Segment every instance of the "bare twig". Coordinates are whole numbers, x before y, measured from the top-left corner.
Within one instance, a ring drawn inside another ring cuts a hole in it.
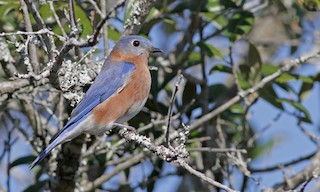
[[[75,13],[74,0],[68,0],[69,14],[70,23],[71,29],[70,37],[77,37],[79,33],[79,28],[78,30],[77,23],[75,17]]]
[[[194,169],[190,166],[187,163],[184,159],[185,157],[175,153],[174,151],[161,145],[159,147],[151,142],[150,138],[140,135],[135,132],[133,127],[125,125],[119,124],[114,124],[119,128],[115,128],[120,136],[129,142],[134,142],[142,146],[148,150],[156,155],[163,160],[177,164],[185,169],[192,174],[196,176],[210,184],[216,187],[223,189],[227,191],[233,192],[235,191],[220,183],[215,181],[212,179],[206,176],[202,173]],[[144,155],[143,153],[139,153],[130,159],[121,164],[118,165],[114,171],[112,171],[112,174],[108,174],[99,178],[87,186],[91,186],[85,190],[87,191],[91,190],[95,187],[100,185],[104,182],[109,179],[116,174],[125,169],[129,167],[133,164],[140,161]]]
[[[184,159],[184,157],[180,157],[180,155],[175,153],[170,149],[163,146],[157,146],[152,143],[151,143],[150,139],[144,136],[139,135],[133,131],[129,131],[133,129],[133,128],[128,129],[128,126],[122,126],[122,127],[118,132],[119,135],[128,141],[137,143],[142,146],[146,148],[151,152],[155,154],[163,160],[177,164],[187,170],[187,171],[205,181],[211,185],[223,189],[227,191],[233,192],[236,190],[231,189],[224,185],[220,183],[215,181],[204,174],[192,168]]]
[[[215,181],[212,179],[208,177],[204,174],[194,169],[185,161],[181,159],[179,159],[174,162],[177,163],[182,167],[192,174],[198,177],[204,181],[205,181],[210,184],[214,186],[222,189],[229,192],[235,192],[236,190],[231,189],[228,187],[220,183]]]
[[[61,31],[63,36],[66,37],[67,37],[67,35],[61,23],[59,16],[57,14],[53,5],[53,1],[46,1],[49,3],[50,9],[59,27]]]
[[[299,120],[298,125],[299,129],[308,137],[309,137],[310,141],[314,143],[316,145],[318,145],[318,143],[320,140],[320,136],[317,136],[317,135],[310,132],[306,130],[302,124],[301,120],[300,122]]]
[[[111,172],[103,175],[94,181],[90,183],[87,184],[88,187],[83,190],[88,192],[93,190],[104,183],[104,182],[108,180],[119,173],[120,172],[130,167],[135,164],[140,162],[144,157],[144,153],[142,152],[135,155],[133,156],[122,163],[118,164]]]
[[[88,2],[92,4],[94,7],[96,12],[102,17],[106,16],[105,15],[103,12],[103,9],[105,8],[102,8],[100,9],[97,4],[94,0],[88,0]],[[102,1],[101,2],[102,4]]]
[[[108,38],[108,32],[107,28],[108,22],[106,21],[103,26],[103,34],[104,50],[104,54],[105,58],[107,57],[109,53]],[[106,13],[106,2],[105,0],[101,0],[101,9],[102,9],[101,11],[102,17],[105,17]]]
[[[4,94],[5,93],[11,93],[23,87],[30,85],[30,81],[26,79],[16,79],[18,80],[8,81],[4,81],[0,82],[0,95]]]
[[[281,75],[286,72],[290,71],[296,67],[301,65],[301,64],[305,63],[309,60],[320,55],[320,51],[318,51],[304,56],[302,56],[290,62],[285,63],[282,67],[272,74],[264,78],[258,83],[252,87],[242,92],[239,92],[238,95],[232,98],[227,102],[214,110],[203,116],[194,122],[189,127],[190,131],[200,126],[204,123],[210,120],[230,107],[241,100],[241,98],[242,98],[246,97],[255,92],[263,88],[264,86],[278,78]]]
[[[167,147],[170,146],[169,138],[170,128],[171,120],[173,112],[173,108],[176,96],[179,89],[180,84],[183,77],[182,73],[181,75],[181,70],[179,70],[177,76],[177,81],[176,81],[174,90],[172,94],[172,96],[171,98],[169,107],[167,117],[168,119],[166,129],[166,145]]]
[[[318,176],[314,176],[314,175],[310,177],[302,186],[300,190],[300,192],[304,192],[306,187],[313,179],[317,177]]]
[[[29,49],[29,55],[31,63],[32,69],[33,72],[37,74],[38,73],[40,69],[38,59],[38,55],[36,46],[34,44],[30,43],[31,44],[26,45],[26,48],[28,45]],[[24,0],[20,0],[21,7],[23,12],[25,25],[25,28],[27,32],[31,32],[33,31],[31,21],[29,16],[29,12],[26,4]],[[29,37],[28,38],[29,40]],[[28,52],[27,53],[28,55]]]
[[[38,10],[34,4],[34,2],[30,0],[25,0],[26,5],[28,6],[28,10],[31,11],[32,14],[35,20],[39,26],[39,29],[45,29],[47,28],[45,23],[40,14],[38,11]],[[53,60],[54,60],[54,53],[56,50],[56,49],[53,38],[49,35],[47,34],[43,34],[42,37],[44,38],[44,42],[46,46],[49,56],[50,59]]]
[[[25,35],[38,35],[49,34],[56,37],[61,41],[65,41],[66,39],[66,38],[55,33],[46,28],[42,28],[44,29],[41,29],[37,31],[25,32],[25,31],[9,32],[3,33],[5,32],[0,33],[0,37],[10,36]]]
[[[312,177],[316,176],[316,178],[319,174],[320,160],[319,162],[320,157],[320,153],[319,151],[311,158],[310,165],[305,168],[301,171],[297,173],[296,173],[292,176],[287,178],[284,182],[276,184],[273,188],[276,190],[274,191],[280,191],[284,189],[292,189],[292,190],[299,186],[301,184],[305,182]]]
[[[248,152],[244,149],[240,149],[228,148],[215,148],[205,147],[201,147],[199,148],[187,148],[187,151],[192,152],[208,152],[219,153],[234,152],[238,152],[246,154]]]
[[[286,163],[280,164],[273,166],[265,168],[259,169],[253,168],[249,168],[250,171],[254,173],[265,172],[273,171],[279,169],[279,167],[285,167],[293,165],[299,163],[303,161],[308,160],[316,155],[316,152],[310,154],[299,158]]]
[[[111,9],[110,10],[105,16],[99,23],[95,29],[93,34],[90,39],[88,39],[87,43],[86,43],[79,47],[85,47],[95,45],[97,43],[99,34],[101,30],[106,22],[110,17],[112,13],[120,7],[123,6],[126,1],[127,0],[119,0],[116,5]]]
[[[282,115],[284,113],[280,112],[272,119],[272,120],[259,131],[256,132],[252,137],[248,139],[247,146],[252,147],[254,142],[266,131],[274,125],[274,123],[278,121]]]

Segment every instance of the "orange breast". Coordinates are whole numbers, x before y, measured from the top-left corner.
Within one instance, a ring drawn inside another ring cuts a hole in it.
[[[111,97],[93,109],[92,113],[93,113],[94,120],[100,124],[106,125],[113,122],[122,117],[130,110],[131,106],[135,105],[136,102],[141,102],[148,97],[150,91],[151,83],[151,78],[150,73],[148,69],[147,63],[147,57],[145,58],[138,58],[132,59],[128,58],[124,61],[135,63],[136,67],[135,71],[132,74],[130,79],[125,87],[121,91],[116,93]]]

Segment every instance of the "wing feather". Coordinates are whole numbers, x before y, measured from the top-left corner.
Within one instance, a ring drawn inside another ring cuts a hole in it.
[[[94,108],[101,103],[109,98],[120,89],[124,87],[128,79],[135,69],[135,64],[128,62],[122,62],[112,63],[107,60],[98,76],[96,78],[93,84],[91,85],[82,101],[78,104],[71,114],[71,118],[64,127],[64,128],[59,131],[51,140],[52,141],[55,139],[64,131],[69,127],[85,117]]]

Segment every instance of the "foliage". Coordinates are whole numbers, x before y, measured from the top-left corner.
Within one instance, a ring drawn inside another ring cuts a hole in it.
[[[211,176],[217,181],[238,190],[246,191],[254,187],[263,188],[255,182],[256,174],[264,171],[253,168],[252,162],[256,162],[282,142],[281,139],[265,136],[264,131],[274,128],[283,113],[296,122],[294,129],[300,130],[317,145],[319,139],[315,130],[317,120],[309,107],[304,102],[315,89],[320,79],[319,68],[311,63],[297,61],[297,70],[283,70],[293,57],[319,49],[319,43],[316,37],[320,27],[316,23],[320,16],[305,9],[312,2],[274,1],[271,5],[268,1],[210,0],[167,0],[155,2],[141,26],[140,35],[150,37],[152,41],[166,51],[165,55],[150,60],[150,65],[156,66],[158,70],[151,70],[152,80],[152,89],[145,108],[128,123],[141,130],[142,134],[156,139],[164,136],[168,110],[172,106],[174,111],[171,131],[181,131],[184,125],[190,126],[187,148],[190,153],[189,161],[192,166]],[[56,171],[61,174],[56,166],[57,162],[61,169],[69,166],[60,164],[69,151],[56,151],[38,167],[30,172],[23,165],[30,163],[37,153],[47,145],[50,139],[65,123],[75,103],[79,101],[99,71],[105,57],[110,49],[103,41],[115,42],[128,30],[128,21],[139,1],[129,1],[124,5],[113,9],[117,1],[106,1],[106,6],[100,1],[74,1],[74,21],[77,30],[71,28],[73,24],[70,3],[61,1],[45,1],[33,2],[44,23],[52,33],[38,33],[42,29],[29,4],[23,6],[20,1],[1,0],[0,5],[0,77],[1,131],[3,147],[0,146],[0,162],[8,165],[5,172],[8,180],[18,177],[14,170],[18,169],[28,176],[33,173],[32,181],[28,180],[29,184],[18,190],[33,191],[50,190],[55,191],[53,178],[63,186],[64,179],[54,177]],[[77,172],[72,174],[74,186],[82,190],[88,190],[92,187],[105,190],[115,189],[129,191],[139,188],[151,191],[155,190],[160,179],[176,175],[183,179],[178,184],[181,191],[212,191],[211,187],[198,179],[190,180],[187,173],[176,168],[172,173],[166,174],[168,165],[148,152],[144,155],[141,147],[121,141],[117,135],[113,134],[105,138],[89,136],[77,143],[78,147],[80,163],[74,162]],[[72,42],[82,43],[90,41],[100,22],[108,12],[112,12],[105,29],[101,32],[97,46],[87,43],[80,46]],[[175,103],[169,103],[179,71],[184,75]],[[231,100],[260,84],[263,85],[229,107],[224,107]],[[261,104],[267,104],[270,109],[266,109],[264,117],[257,117],[252,111],[261,110]],[[294,189],[307,180],[302,180],[289,187],[281,178],[277,178],[280,187],[288,187]],[[50,53],[46,36],[50,36],[59,53]],[[28,35],[19,32],[28,31],[26,21],[30,21],[34,34]],[[200,126],[193,126],[195,122],[201,121],[206,114],[215,114],[214,116],[202,122]],[[280,75],[264,84],[265,79],[280,71]],[[0,189],[15,190],[9,183],[6,187],[2,186],[5,182],[0,182]],[[131,178],[142,170],[145,178]],[[28,153],[19,151],[23,143],[28,143],[28,148],[23,147]],[[257,120],[263,118],[272,123],[260,124]],[[55,74],[52,70],[59,61],[62,61]],[[314,69],[310,74],[303,72],[303,68]],[[29,20],[21,8],[24,7],[28,10]],[[206,148],[219,149],[223,152],[212,152]],[[94,181],[103,180],[104,184],[94,185]],[[122,180],[113,176],[121,174],[126,179]],[[315,39],[306,46],[305,39]],[[307,132],[303,126],[309,126],[313,131]],[[115,185],[110,178],[115,178],[120,181]],[[46,70],[51,72],[50,76],[44,76]],[[312,156],[307,160],[311,167]],[[61,57],[53,57],[52,55],[60,53]],[[244,182],[237,182],[233,177],[238,178]],[[148,171],[142,168],[148,164]],[[278,171],[287,168],[279,166]],[[172,145],[176,144],[173,138]]]

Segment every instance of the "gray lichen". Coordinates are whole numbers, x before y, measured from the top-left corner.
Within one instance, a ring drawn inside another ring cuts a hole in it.
[[[71,106],[75,106],[83,97],[85,94],[83,90],[84,85],[92,84],[92,83],[94,79],[97,75],[101,68],[102,64],[101,62],[94,63],[94,62],[88,60],[84,60],[84,63],[80,64],[75,62],[73,62],[70,60],[65,60],[62,64],[62,65],[58,73],[59,81],[60,81],[61,89],[65,98],[71,101]]]

